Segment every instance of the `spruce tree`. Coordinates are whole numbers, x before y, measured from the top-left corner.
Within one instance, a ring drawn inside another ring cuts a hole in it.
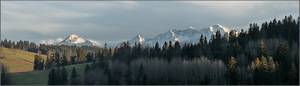
[[[176,41],[174,47],[174,54],[177,58],[178,57],[181,55],[181,47],[179,41]]]
[[[73,85],[79,85],[80,83],[80,81],[77,74],[75,67],[72,68],[71,79],[70,78],[71,82],[70,84]]]
[[[237,62],[235,58],[234,57],[230,57],[229,62],[228,60],[228,64],[229,76],[231,84],[238,84],[237,79]]]
[[[56,74],[55,76],[56,71],[55,68],[52,68],[49,73],[48,76],[48,85],[55,85],[56,81],[55,82],[56,79],[55,78]]]
[[[10,73],[9,75],[5,66],[4,68],[4,65],[0,63],[0,68],[1,72],[0,70],[1,74],[0,77],[1,75],[0,79],[1,79],[0,85],[8,85],[13,84],[11,82]]]
[[[90,70],[90,66],[87,64],[86,64],[84,72],[86,73]]]
[[[299,78],[298,74],[299,74],[297,71],[296,67],[294,63],[291,63],[288,74],[288,84],[293,85],[295,85],[299,84]]]
[[[62,66],[69,64],[68,63],[67,57],[65,56],[63,56],[62,61]]]
[[[62,85],[64,85],[68,84],[68,73],[65,68],[66,67],[62,67],[62,71],[61,76],[62,80],[61,78],[62,82]]]
[[[157,43],[156,41],[155,46],[154,53],[155,51],[154,56],[159,57],[161,52],[161,51],[158,41]]]

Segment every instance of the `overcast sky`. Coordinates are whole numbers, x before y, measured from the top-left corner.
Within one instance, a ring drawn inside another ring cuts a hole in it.
[[[286,2],[276,1],[223,1],[225,2],[217,1],[110,1],[112,2],[106,1],[57,1],[59,2],[51,1],[14,1],[16,2],[8,1],[1,1],[1,20],[2,38],[5,38],[13,40],[27,40],[35,42],[39,42],[43,40],[62,38],[66,37],[68,34],[73,33],[78,34],[82,37],[99,41],[110,41],[127,40],[132,38],[136,35],[140,33],[147,37],[152,37],[160,33],[165,32],[171,29],[186,29],[191,26],[192,26],[199,30],[215,24],[220,24],[224,26],[238,29],[242,27],[248,26],[249,23],[256,22],[268,21],[274,18],[281,18],[287,15],[299,16],[299,1],[293,1]]]

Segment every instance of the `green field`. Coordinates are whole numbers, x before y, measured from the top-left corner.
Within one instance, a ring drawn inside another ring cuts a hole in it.
[[[48,80],[48,74],[49,70],[42,70],[40,71],[25,72],[21,73],[15,73],[11,74],[11,81],[12,79],[13,84],[18,85],[46,85]],[[80,64],[65,66],[66,70],[67,69],[69,77],[70,77],[72,69],[74,66],[77,70],[78,75],[79,74],[83,74],[85,66],[87,63],[83,64]]]

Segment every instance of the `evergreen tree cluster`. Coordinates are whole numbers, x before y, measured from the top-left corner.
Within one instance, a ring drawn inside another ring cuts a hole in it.
[[[131,85],[182,85],[205,84],[210,84],[214,85],[219,84],[228,84],[224,75],[227,69],[224,63],[220,60],[210,60],[205,57],[200,57],[202,58],[198,58],[187,60],[181,59],[179,58],[170,60],[170,61],[162,59],[156,58],[141,58],[131,61],[129,64],[126,62],[118,60],[110,61],[104,61],[92,63],[90,66],[86,66],[86,72],[84,72],[84,84],[91,85],[124,85],[122,84]]]
[[[35,43],[27,41],[23,41],[21,40],[16,42],[9,40],[6,39],[2,40],[1,44],[0,42],[1,46],[8,48],[11,48],[24,50],[32,52],[36,52],[35,53],[38,51],[38,47]]]
[[[50,69],[50,71],[48,77],[48,85],[66,85],[70,83],[69,80],[68,72],[67,71],[65,67],[56,67],[58,68],[54,68]]]
[[[41,56],[39,52],[38,54],[34,56],[34,60],[33,64],[34,62],[33,66],[33,70],[44,70],[45,65],[44,67],[45,62],[44,64],[44,60]]]

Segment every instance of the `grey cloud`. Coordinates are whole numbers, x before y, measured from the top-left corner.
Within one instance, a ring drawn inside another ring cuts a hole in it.
[[[26,36],[31,40],[37,42],[41,40],[52,38],[53,39],[64,37],[71,33],[76,33],[86,38],[93,39],[99,41],[114,41],[130,39],[139,33],[141,33],[147,36],[153,36],[171,29],[184,29],[192,26],[198,29],[204,28],[214,24],[219,24],[231,27],[242,27],[246,26],[251,22],[256,22],[265,21],[272,18],[278,17],[282,17],[286,15],[292,14],[295,16],[299,16],[299,9],[298,2],[235,2],[207,2],[203,1],[199,2],[195,1],[191,2],[175,2],[157,1],[149,2],[145,1],[139,2],[140,1],[109,2],[105,1],[101,2],[44,2],[36,2],[9,2],[1,3],[3,8],[1,14],[3,26],[1,28],[5,34],[2,34],[3,38],[7,38],[17,40],[24,39],[16,36]],[[21,33],[26,30],[28,32]]]

